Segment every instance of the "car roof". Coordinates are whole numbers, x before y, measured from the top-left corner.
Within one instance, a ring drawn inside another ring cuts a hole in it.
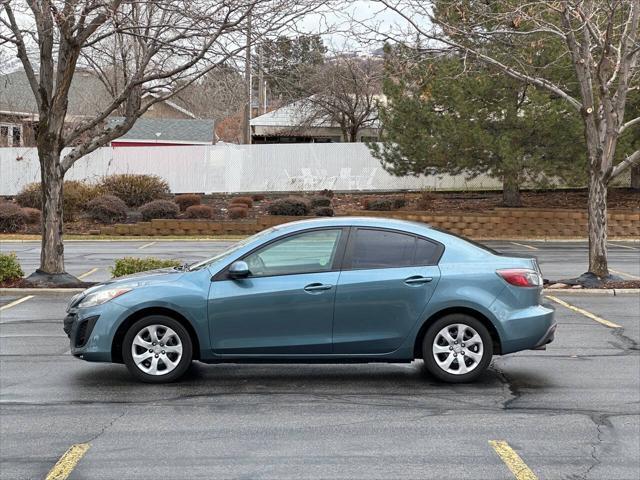
[[[418,233],[421,231],[432,229],[429,225],[424,223],[383,217],[347,216],[339,217],[322,217],[314,219],[308,219],[296,221],[278,225],[273,228],[279,231],[295,231],[309,228],[354,226],[395,229],[409,232]]]

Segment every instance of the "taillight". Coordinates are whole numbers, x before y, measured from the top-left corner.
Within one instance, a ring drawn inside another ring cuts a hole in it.
[[[538,272],[528,269],[502,269],[495,272],[510,284],[519,287],[537,287],[542,285],[542,277]]]

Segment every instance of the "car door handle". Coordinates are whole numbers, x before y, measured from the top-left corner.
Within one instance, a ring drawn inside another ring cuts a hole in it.
[[[333,288],[333,285],[329,284],[313,283],[304,287],[304,290],[308,292],[317,292],[322,291],[329,290]]]
[[[414,277],[410,277],[405,280],[405,284],[410,285],[418,285],[428,283],[432,281],[433,279],[432,277],[412,276]]]

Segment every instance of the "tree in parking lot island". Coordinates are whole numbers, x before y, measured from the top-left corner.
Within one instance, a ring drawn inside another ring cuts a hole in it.
[[[223,65],[261,39],[295,27],[297,20],[309,12],[319,13],[331,0],[296,1],[292,0],[146,0],[137,2],[120,0],[98,2],[91,0],[46,0],[35,2],[24,0],[0,0],[0,44],[9,49],[20,61],[38,108],[37,147],[41,171],[43,229],[40,268],[30,279],[35,283],[61,281],[65,283],[77,280],[64,273],[62,202],[63,181],[65,174],[79,159],[129,131],[137,119],[157,103],[167,100],[204,75]],[[75,77],[90,71],[110,86],[111,99],[92,115],[73,121],[67,117],[69,93]],[[105,120],[114,114],[125,118],[121,123],[109,125]],[[253,33],[247,46],[246,31],[250,18]]]
[[[561,179],[566,182],[576,182],[584,172],[584,166],[576,161],[584,147],[578,122],[564,104],[533,88],[487,69],[483,64],[456,56],[422,52],[415,48],[400,45],[386,48],[384,92],[388,101],[379,110],[385,135],[381,144],[370,144],[372,152],[392,174],[401,175],[436,174],[441,173],[462,174],[472,177],[483,173],[503,181],[503,205],[512,207],[521,205],[520,187],[525,182],[541,185]]]
[[[618,141],[627,130],[640,127],[639,111],[629,111],[627,101],[629,94],[639,89],[640,71],[638,67],[640,31],[640,0],[604,0],[523,2],[514,0],[479,1],[475,0],[373,0],[403,18],[409,28],[409,33],[400,30],[378,32],[384,39],[404,42],[417,36],[425,43],[454,52],[464,57],[482,62],[497,72],[560,98],[581,122],[585,141],[586,170],[589,177],[588,223],[589,247],[589,271],[602,278],[609,275],[607,253],[607,187],[612,180],[640,162],[640,149],[625,149],[621,155],[617,149],[626,147]],[[549,46],[557,49],[558,55],[543,62],[538,61],[538,53]]]

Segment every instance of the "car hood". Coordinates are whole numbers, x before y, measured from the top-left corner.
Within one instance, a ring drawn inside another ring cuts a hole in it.
[[[69,303],[69,309],[79,304],[86,296],[99,290],[122,287],[127,287],[136,288],[175,281],[184,275],[184,271],[171,267],[137,273],[116,278],[93,286],[74,296]]]
[[[171,267],[170,268],[166,268],[136,273],[112,279],[102,285],[120,285],[134,283],[138,285],[144,285],[152,283],[163,283],[173,281],[184,275],[184,271]]]

